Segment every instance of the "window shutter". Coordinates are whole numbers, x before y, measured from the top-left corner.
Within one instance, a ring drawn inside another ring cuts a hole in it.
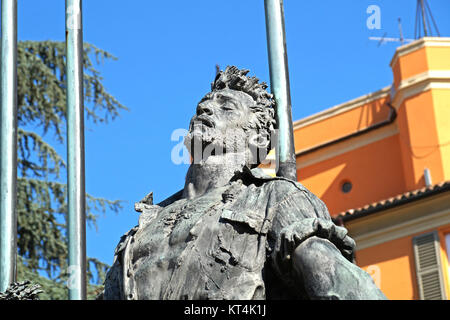
[[[442,271],[440,260],[440,247],[439,238],[437,232],[431,232],[413,238],[414,253],[415,257],[416,270],[420,299],[423,300],[445,300],[445,295]]]

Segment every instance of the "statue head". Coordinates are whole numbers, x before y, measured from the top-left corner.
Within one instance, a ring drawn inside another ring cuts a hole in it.
[[[225,153],[234,152],[246,154],[246,164],[250,167],[256,166],[263,160],[272,147],[271,142],[271,137],[274,131],[275,120],[274,115],[274,108],[275,102],[272,95],[266,91],[268,84],[259,81],[256,77],[247,77],[248,70],[241,70],[234,66],[228,66],[225,70],[217,73],[214,81],[211,85],[211,91],[202,98],[198,104],[195,114],[191,120],[188,134],[185,139],[185,144],[193,158],[194,162],[204,160],[211,155],[216,155],[222,152]]]

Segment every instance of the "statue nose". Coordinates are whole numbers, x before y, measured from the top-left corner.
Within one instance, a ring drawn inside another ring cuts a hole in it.
[[[206,113],[207,115],[211,115],[213,114],[212,109],[211,107],[204,103],[200,103],[197,107],[197,116],[201,116],[199,115]]]

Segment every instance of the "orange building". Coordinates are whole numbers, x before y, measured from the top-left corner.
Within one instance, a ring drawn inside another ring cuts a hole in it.
[[[450,38],[435,38],[427,37],[398,48],[390,64],[393,74],[393,84],[376,92],[363,96],[294,122],[294,135],[297,160],[298,180],[326,203],[334,220],[347,228],[357,244],[356,263],[372,275],[375,282],[390,299],[446,299],[450,297],[450,271],[449,267],[450,243]]]

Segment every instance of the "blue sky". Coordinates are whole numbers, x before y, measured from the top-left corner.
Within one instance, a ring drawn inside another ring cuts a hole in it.
[[[83,6],[84,40],[112,53],[119,59],[100,66],[107,90],[130,109],[113,122],[106,125],[86,124],[86,190],[94,196],[124,200],[124,209],[117,215],[109,212],[99,218],[98,231],[89,227],[87,235],[87,254],[111,265],[115,247],[121,235],[137,224],[138,215],[134,210],[134,203],[153,190],[155,202],[161,201],[183,187],[187,165],[175,165],[171,160],[171,150],[179,141],[171,141],[171,134],[175,129],[186,128],[200,98],[208,92],[215,73],[215,65],[233,65],[251,70],[251,74],[269,83],[263,0],[238,0],[218,1],[210,0],[174,1],[132,0],[128,1],[100,0],[84,0]],[[378,46],[378,42],[369,40],[369,36],[399,37],[397,18],[401,17],[404,38],[414,38],[416,0],[325,0],[319,1],[285,0],[285,16],[293,114],[293,119],[297,120],[335,105],[388,86],[393,81],[389,63],[398,44],[390,43]],[[64,0],[18,0],[19,40],[64,40]],[[450,0],[428,0],[442,36],[450,36]],[[380,29],[368,29],[366,22],[370,15],[366,11],[371,4],[379,6],[381,14]],[[65,147],[59,149],[65,157]]]

